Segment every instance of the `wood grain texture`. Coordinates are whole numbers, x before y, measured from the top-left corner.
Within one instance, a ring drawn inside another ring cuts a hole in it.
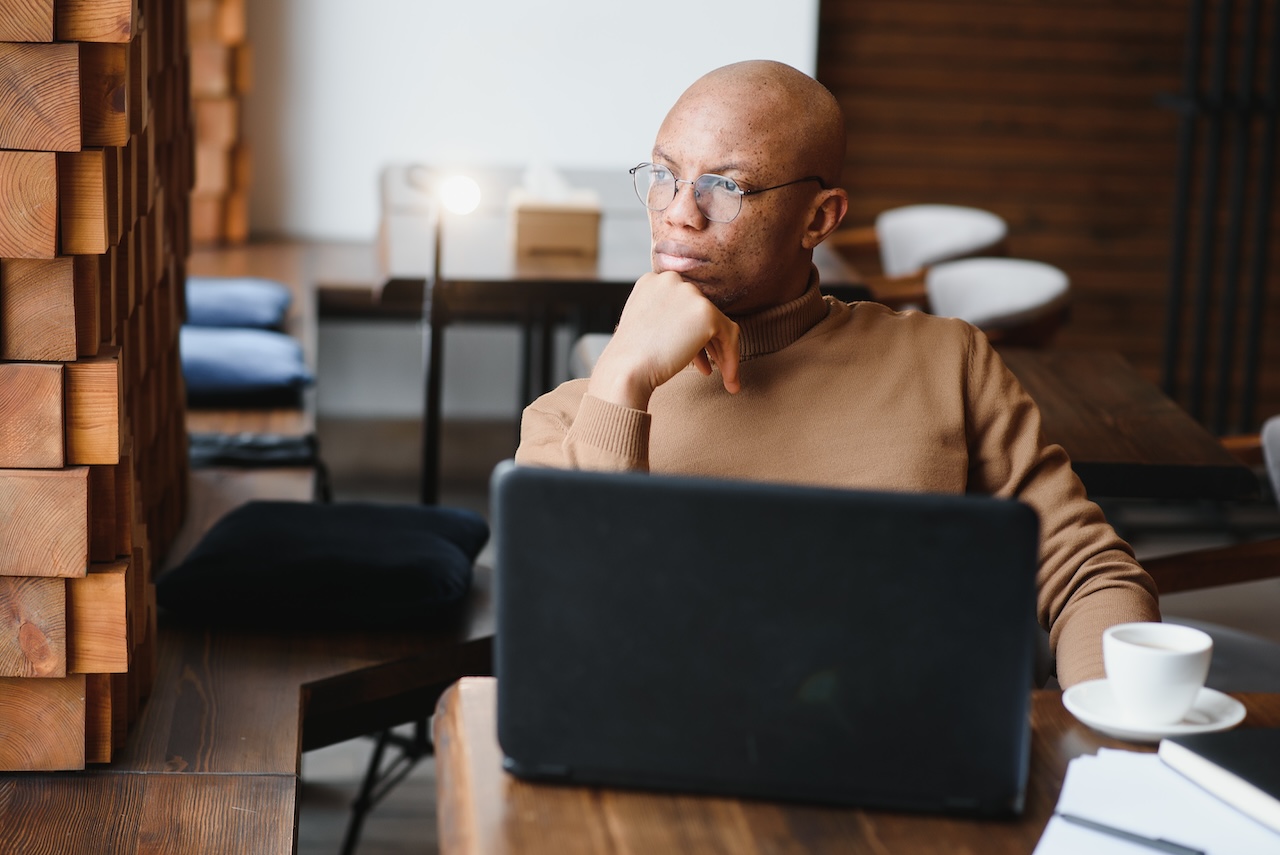
[[[102,262],[104,256],[73,256],[73,274],[76,352],[80,356],[92,356],[97,354],[102,341],[102,329],[101,325],[102,311],[101,302],[103,286],[100,278],[104,268]]]
[[[68,580],[66,587],[66,609],[68,625],[66,664],[68,673],[123,673],[128,670],[130,657],[129,588],[128,589],[130,561],[122,560],[109,563],[91,565],[87,574],[80,578]]]
[[[75,44],[17,44],[0,42],[0,148],[36,151],[75,151],[81,147],[81,128],[79,50]]]
[[[0,769],[30,771],[65,771],[83,769],[85,765],[84,746],[85,682],[82,674],[61,678],[40,679],[0,678]],[[17,835],[12,834],[10,819],[5,818],[5,844],[11,846]],[[12,779],[0,782],[0,791],[9,790],[12,784]],[[25,850],[19,847],[12,851],[41,851],[37,848]]]
[[[1022,855],[1033,850],[1055,806],[1069,760],[1105,747],[1149,751],[1153,749],[1103,737],[1075,720],[1063,707],[1059,691],[1033,692],[1031,766],[1024,814],[1011,820],[988,820],[728,798],[528,783],[504,773],[496,733],[496,684],[489,678],[464,678],[443,696],[432,725],[437,751],[437,807],[442,855],[577,853],[683,852],[698,855],[729,852],[785,851],[791,854],[853,852],[947,855],[976,852],[985,855]],[[1274,726],[1280,722],[1280,695],[1239,695],[1248,710],[1245,726]]]
[[[0,470],[0,576],[79,577],[86,573],[89,551],[89,470],[84,467],[62,469]]]
[[[58,0],[55,9],[55,36],[61,41],[124,43],[130,42],[137,31],[138,13],[137,0]]]
[[[67,634],[66,581],[55,578],[23,577],[0,577],[0,677],[45,678],[64,677],[67,673]]]
[[[54,0],[0,0],[0,42],[49,42],[53,40]]]
[[[75,359],[77,347],[76,285],[74,265],[70,257],[49,259],[0,259],[0,359],[20,361],[69,361]]]
[[[59,219],[61,230],[60,248],[64,255],[90,255],[105,253],[109,247],[108,233],[106,156],[102,149],[88,149],[83,151],[59,153],[57,166],[59,187],[58,192],[60,206]]]
[[[113,742],[112,674],[85,674],[85,745],[86,763],[105,763],[111,761]]]
[[[99,43],[84,43],[80,46],[80,94],[82,129],[82,146],[87,147],[122,146],[127,143],[130,131],[128,87],[128,65],[129,51],[127,45]]]
[[[122,445],[123,389],[121,370],[120,347],[104,346],[97,356],[83,358],[65,365],[66,401],[65,434],[67,459],[71,465],[111,465],[119,462]]]
[[[61,468],[64,464],[63,413],[63,366],[59,364],[21,363],[0,363],[0,468]]]
[[[13,852],[108,853],[115,855],[156,855],[161,852],[187,855],[291,855],[298,783],[293,775],[206,776],[194,781],[191,776],[119,774],[110,770],[92,770],[69,776],[10,776],[0,780],[0,827],[5,828],[5,843]]]
[[[56,249],[58,204],[57,191],[57,154],[50,152],[33,152],[0,150],[0,258],[53,258]]]

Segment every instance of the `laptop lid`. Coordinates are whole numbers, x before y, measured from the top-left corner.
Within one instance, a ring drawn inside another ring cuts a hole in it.
[[[1003,814],[1021,811],[1028,767],[1038,521],[1028,506],[990,498],[862,492],[663,476],[509,467],[495,472],[497,734],[509,772],[532,779],[948,812]]]

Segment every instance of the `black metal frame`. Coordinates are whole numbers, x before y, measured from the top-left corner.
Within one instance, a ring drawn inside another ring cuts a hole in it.
[[[1177,169],[1162,380],[1165,394],[1184,402],[1191,414],[1219,435],[1256,432],[1256,404],[1267,281],[1270,222],[1275,191],[1275,165],[1277,141],[1277,106],[1280,101],[1280,4],[1272,0],[1247,0],[1238,44],[1231,44],[1237,25],[1235,0],[1217,0],[1212,23],[1212,46],[1206,46],[1208,10],[1205,0],[1190,0],[1181,95],[1161,99],[1179,114]],[[1203,138],[1194,283],[1186,396],[1180,395],[1179,371],[1183,358],[1190,224],[1197,171],[1197,141]],[[1271,26],[1266,43],[1265,93],[1255,87],[1264,20],[1269,17]],[[1223,167],[1229,168],[1225,230],[1218,232]],[[1237,355],[1241,358],[1242,391],[1232,418],[1232,391]],[[1216,371],[1211,371],[1215,289],[1217,297]],[[1228,77],[1233,55],[1238,53],[1236,89],[1230,92]],[[1202,93],[1202,53],[1209,52],[1208,84]],[[1246,216],[1250,180],[1255,178],[1253,211]],[[1250,247],[1247,279],[1241,276]],[[1256,171],[1252,142],[1258,136]],[[1229,126],[1233,145],[1225,146]],[[1247,315],[1241,320],[1241,295]],[[1211,411],[1209,407],[1211,375],[1213,382]],[[1245,329],[1243,349],[1238,331]]]

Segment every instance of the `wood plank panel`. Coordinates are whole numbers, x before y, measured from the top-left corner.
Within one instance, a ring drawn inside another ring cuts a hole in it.
[[[18,361],[69,361],[75,359],[77,348],[76,286],[73,261],[69,258],[48,259],[0,259],[0,359]]]
[[[8,770],[33,771],[66,771],[83,769],[85,765],[84,746],[85,724],[85,681],[83,675],[72,675],[64,678],[42,679],[0,678],[0,768]],[[6,820],[6,839],[15,839],[17,829]]]
[[[67,459],[73,465],[111,465],[119,462],[122,444],[123,390],[119,347],[103,346],[100,355],[80,359],[65,366],[66,397],[65,439]]]
[[[113,680],[118,676],[111,674],[85,674],[86,697],[85,730],[85,743],[86,763],[106,763],[111,761],[113,755],[115,723],[121,716],[113,694]]]
[[[50,42],[53,38],[53,0],[0,0],[0,42]]]
[[[1055,346],[1114,350],[1126,356],[1149,380],[1159,381],[1172,242],[1179,115],[1161,99],[1181,90],[1188,9],[1187,0],[1151,0],[1137,5],[1086,0],[900,0],[824,0],[820,5],[818,76],[835,94],[845,113],[849,142],[843,181],[852,196],[846,227],[866,226],[884,209],[923,201],[970,205],[996,212],[1010,224],[1009,253],[1054,264],[1071,276],[1073,317],[1055,340]],[[1280,366],[1272,336],[1265,336],[1257,419],[1280,412]],[[1273,306],[1280,302],[1280,229],[1272,228],[1271,272],[1265,285]],[[1271,11],[1264,22],[1264,39],[1277,23]]]
[[[67,608],[66,583],[63,579],[35,577],[0,577],[0,677],[53,678],[67,676]]]
[[[87,149],[82,151],[62,153],[58,155],[58,171],[61,237],[61,251],[67,255],[100,254],[109,248],[107,202],[107,160],[103,149]]]
[[[91,565],[85,576],[66,581],[66,608],[68,627],[66,665],[68,673],[123,673],[128,670],[130,646],[129,639],[128,594],[129,560],[121,560],[109,563]]]
[[[50,152],[33,152],[0,150],[0,258],[51,258],[55,255],[57,232],[57,154]]]
[[[0,470],[0,576],[41,576],[76,577],[85,575],[89,553],[89,469],[81,467],[53,470]]]
[[[59,364],[21,363],[0,364],[0,468],[58,468],[64,466],[63,413],[63,366]]]
[[[75,44],[17,44],[0,42],[0,148],[39,151],[75,151],[81,147],[81,128],[79,50]]]
[[[55,9],[55,37],[61,41],[127,43],[134,37],[139,19],[137,0],[58,0]]]

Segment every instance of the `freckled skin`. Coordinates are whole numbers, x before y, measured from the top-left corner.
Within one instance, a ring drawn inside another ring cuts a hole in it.
[[[832,187],[838,182],[844,154],[844,129],[836,101],[820,84],[788,66],[769,62],[745,62],[715,70],[695,83],[679,99],[659,129],[653,151],[653,161],[669,167],[678,178],[691,179],[704,172],[721,173],[738,181],[746,189],[767,187],[810,175],[821,175]],[[684,187],[666,211],[651,213],[654,271],[676,269],[684,279],[695,284],[722,311],[740,315],[786,302],[804,293],[814,246],[821,240],[811,235],[817,207],[831,196],[816,182],[806,182],[743,199],[743,211],[731,223],[711,223],[695,208],[691,189]],[[674,253],[697,260],[697,265],[673,264],[664,254]]]
[[[653,392],[690,363],[706,374],[718,367],[727,391],[738,392],[739,339],[735,318],[794,300],[804,293],[809,278],[814,247],[836,229],[847,210],[847,193],[836,186],[843,162],[845,133],[839,105],[822,85],[795,69],[777,62],[753,61],[722,67],[697,80],[677,101],[659,129],[651,159],[688,183],[705,173],[725,174],[750,191],[819,175],[830,189],[810,180],[743,198],[741,213],[729,223],[711,222],[697,209],[691,184],[683,184],[666,210],[650,213],[653,271],[638,279],[614,333],[594,369],[587,391],[598,400],[645,411]]]

